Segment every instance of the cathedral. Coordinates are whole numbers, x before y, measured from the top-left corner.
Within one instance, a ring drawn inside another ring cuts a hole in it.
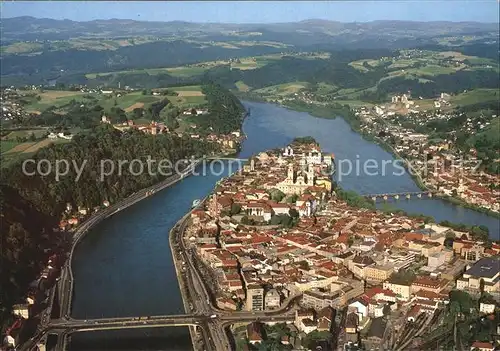
[[[305,189],[311,186],[314,186],[314,172],[312,164],[307,164],[307,171],[301,170],[296,172],[293,164],[289,164],[288,167],[287,178],[281,182],[277,184],[276,188],[286,194],[302,194]]]

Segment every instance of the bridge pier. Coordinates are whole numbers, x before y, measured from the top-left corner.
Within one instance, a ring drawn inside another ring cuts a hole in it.
[[[422,197],[422,194],[417,194],[417,197],[420,198]]]
[[[411,194],[406,194],[406,199],[411,199]]]
[[[429,198],[432,198],[433,196],[431,192],[429,192],[428,195]]]
[[[399,195],[397,194],[393,197],[397,200],[399,199]]]
[[[388,196],[386,195],[383,196],[384,201],[387,201],[388,200]]]
[[[375,203],[377,199],[377,198],[378,197],[374,196],[371,198]]]

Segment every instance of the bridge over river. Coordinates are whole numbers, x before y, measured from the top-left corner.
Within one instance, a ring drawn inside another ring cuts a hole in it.
[[[413,197],[420,198],[425,197],[432,198],[434,194],[438,193],[435,191],[420,191],[418,192],[403,192],[389,193],[367,194],[363,195],[364,197],[372,199],[373,201],[377,201],[378,199],[382,199],[385,201],[390,200],[388,199],[393,199],[397,200],[403,197],[403,198],[410,199]]]
[[[56,319],[52,320],[47,328],[49,332],[77,332],[103,330],[114,330],[138,328],[159,327],[186,326],[201,326],[207,323],[213,322],[225,324],[230,324],[244,322],[251,322],[256,320],[272,322],[272,321],[281,322],[293,321],[294,316],[293,313],[275,314],[271,312],[242,312],[237,312],[218,314],[214,314],[209,316],[201,314],[190,314],[142,317],[129,317],[111,318],[80,320],[74,319]]]
[[[244,161],[248,161],[248,158],[244,158],[228,157],[210,156],[209,157],[205,157],[201,160],[224,160],[235,161],[239,161],[243,162]]]

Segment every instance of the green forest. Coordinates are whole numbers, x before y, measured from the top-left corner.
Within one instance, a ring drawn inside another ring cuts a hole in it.
[[[203,133],[209,133],[226,134],[240,130],[244,117],[245,109],[239,100],[225,88],[220,85],[213,83],[209,83],[202,86],[202,91],[205,95],[208,102],[209,115],[203,115],[191,117],[191,121],[199,125]]]

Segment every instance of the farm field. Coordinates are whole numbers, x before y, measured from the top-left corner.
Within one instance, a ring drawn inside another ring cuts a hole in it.
[[[1,140],[0,143],[0,149],[2,154],[8,152],[20,144],[19,142],[12,140]]]
[[[24,96],[23,99],[28,103],[23,106],[27,112],[39,113],[43,111],[52,106],[60,107],[65,105],[74,100],[79,101],[83,101],[87,100],[84,96],[88,94],[77,91],[65,91],[52,90],[48,91],[42,91],[44,92],[36,91],[32,92],[28,95]],[[38,100],[37,95],[39,98]]]
[[[155,37],[143,36],[141,37],[113,39],[95,38],[75,38],[68,40],[57,40],[48,42],[43,44],[38,42],[18,42],[7,45],[4,48],[2,45],[2,53],[9,54],[25,54],[41,52],[44,48],[53,51],[66,50],[71,49],[99,51],[106,50],[115,50],[121,47],[144,44],[150,42],[155,41]]]
[[[234,69],[248,70],[262,67],[270,63],[281,59],[284,56],[280,54],[271,54],[267,55],[239,58],[238,61],[221,60],[213,61],[209,61],[183,66],[158,68],[125,70],[108,72],[90,73],[85,75],[87,79],[95,79],[99,76],[105,76],[121,74],[135,74],[146,73],[150,75],[167,74],[176,77],[186,78],[201,75],[207,70],[218,66],[229,65]],[[327,53],[308,53],[304,54],[292,55],[303,59],[325,59],[331,56]]]
[[[451,74],[461,70],[489,69],[486,66],[490,65],[490,69],[494,69],[496,66],[492,60],[473,56],[468,56],[458,52],[451,51],[441,52],[413,50],[400,50],[401,56],[397,57],[383,57],[377,60],[373,59],[353,61],[349,63],[350,66],[360,71],[365,73],[382,65],[386,65],[386,75],[380,81],[399,76],[403,76],[410,79],[418,79],[422,82],[430,80],[436,75]]]
[[[10,166],[14,162],[24,159],[30,156],[35,154],[40,148],[46,147],[52,144],[69,143],[69,140],[61,139],[57,139],[53,140],[49,139],[44,139],[40,141],[30,142],[24,142],[20,143],[15,141],[7,140],[0,140],[1,152],[1,166],[2,168]]]
[[[279,95],[287,95],[295,93],[305,88],[309,87],[309,82],[289,82],[291,83],[286,83],[267,87],[255,90],[255,92],[262,94]]]
[[[450,101],[453,104],[463,106],[477,103],[493,101],[498,101],[499,95],[500,93],[495,89],[476,89],[467,92],[451,96]]]
[[[8,154],[22,153],[23,152],[34,145],[38,143],[36,142],[24,142],[20,143],[12,144],[13,146],[7,151],[5,153]],[[3,150],[2,149],[2,153],[4,153]]]
[[[449,106],[443,105],[440,108],[440,110],[445,112],[450,111],[460,106],[462,107],[473,104],[487,102],[494,102],[498,101],[498,92],[494,89],[476,89],[455,95],[451,95],[449,99],[450,104]],[[435,110],[437,109],[434,104],[435,99],[420,99],[415,101],[416,106],[418,106],[418,110],[424,111],[425,110]]]
[[[42,112],[53,106],[58,107],[58,113],[66,114],[64,107],[74,100],[82,104],[99,105],[106,111],[115,106],[129,112],[136,108],[146,108],[151,104],[167,97],[174,105],[184,108],[193,107],[207,102],[201,90],[201,86],[195,85],[189,86],[176,87],[171,89],[177,92],[180,96],[147,95],[143,95],[142,91],[136,91],[125,93],[120,93],[116,96],[110,94],[88,93],[83,93],[79,91],[48,91],[40,92],[34,91],[22,97],[24,103],[23,107],[28,112],[40,114]]]
[[[19,130],[13,131],[2,137],[2,140],[5,140],[16,141],[17,138],[27,138],[32,134],[34,134],[35,138],[39,138],[46,134],[48,132],[44,129],[32,129],[28,130]]]
[[[250,87],[242,81],[239,81],[235,83],[235,85],[239,91],[244,92],[248,92],[250,89]]]

